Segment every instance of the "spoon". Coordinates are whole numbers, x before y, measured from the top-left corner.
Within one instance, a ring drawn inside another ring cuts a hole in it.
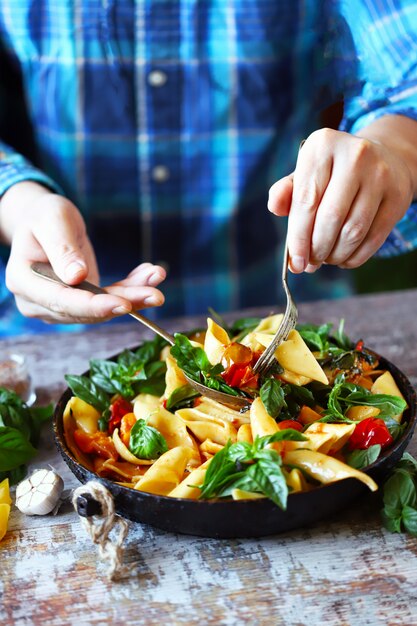
[[[211,389],[191,378],[182,370],[188,384],[200,394],[236,410],[245,410],[249,408],[250,404],[249,400],[241,396],[233,396],[220,391]],[[31,265],[32,272],[36,275],[65,287],[75,289],[79,289],[90,292],[94,294],[108,294],[105,290],[87,281],[83,281],[75,285],[70,285],[61,280],[56,274],[49,263],[40,262],[36,262]],[[132,317],[166,340],[170,345],[174,345],[175,341],[173,336],[153,322],[140,314],[134,311],[127,313]]]

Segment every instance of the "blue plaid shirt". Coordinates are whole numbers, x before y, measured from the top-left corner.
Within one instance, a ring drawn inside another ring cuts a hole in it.
[[[31,162],[18,151],[15,139],[0,143],[0,194],[19,181],[36,180],[71,198],[84,214],[97,252],[104,283],[119,278],[141,261],[164,262],[169,270],[161,316],[201,313],[212,307],[219,312],[257,305],[277,305],[283,298],[279,278],[285,222],[266,211],[268,189],[272,183],[293,169],[299,142],[318,126],[319,111],[344,95],[346,113],[341,127],[353,133],[381,115],[393,113],[417,118],[417,3],[413,0],[204,0],[76,0],[72,2],[19,0],[0,0],[1,66],[20,68],[34,142]],[[315,274],[292,277],[292,288],[298,300],[345,295],[350,291],[349,272],[328,267]],[[381,254],[390,255],[413,249],[417,240],[417,216],[414,204],[387,240]],[[5,333],[26,332],[30,322],[10,316]],[[7,111],[7,85],[1,93],[2,70],[0,74],[0,110]]]

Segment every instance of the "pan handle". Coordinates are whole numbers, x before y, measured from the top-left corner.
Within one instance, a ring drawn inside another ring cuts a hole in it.
[[[75,502],[77,513],[82,517],[91,517],[95,515],[102,515],[103,511],[102,508],[101,503],[97,500],[89,493],[79,494]]]

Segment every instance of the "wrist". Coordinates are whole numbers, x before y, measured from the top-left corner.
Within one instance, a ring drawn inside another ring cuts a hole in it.
[[[415,148],[417,144],[417,122],[413,119],[400,115],[387,115],[378,119],[368,126],[363,128],[357,135],[367,139],[381,146],[391,157],[395,157],[401,165],[402,170],[410,182],[411,192],[412,198],[417,199],[417,152]]]
[[[54,195],[52,191],[46,187],[34,181],[21,181],[13,185],[4,193],[0,200],[0,239],[7,244],[11,244],[16,228],[21,224],[27,224],[36,214],[37,210],[38,200],[43,197],[49,195]]]

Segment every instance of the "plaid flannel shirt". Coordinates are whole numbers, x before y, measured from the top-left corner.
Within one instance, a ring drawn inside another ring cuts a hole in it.
[[[76,0],[69,2],[18,0],[0,0],[0,43],[3,47],[2,63],[20,68],[36,152],[31,162],[18,151],[12,140],[0,144],[0,194],[19,181],[36,180],[69,197],[83,211],[103,270],[103,283],[118,278],[140,261],[165,262],[170,275],[164,286],[166,301],[160,312],[163,316],[201,313],[212,307],[219,312],[257,305],[275,305],[283,300],[279,276],[286,223],[266,211],[268,189],[272,183],[293,169],[300,140],[317,127],[319,110],[344,95],[345,103],[344,129],[353,133],[381,115],[402,114],[417,120],[417,3],[411,0],[204,0]],[[292,276],[292,288],[297,299],[345,296],[350,290],[349,273],[329,266],[315,275]],[[379,254],[390,255],[413,249],[417,240],[417,208],[414,204],[391,234]],[[15,332],[25,332],[27,322],[13,320]],[[129,230],[130,257],[126,251],[123,230]],[[2,109],[0,68],[0,119]],[[102,237],[103,223],[109,237]]]

